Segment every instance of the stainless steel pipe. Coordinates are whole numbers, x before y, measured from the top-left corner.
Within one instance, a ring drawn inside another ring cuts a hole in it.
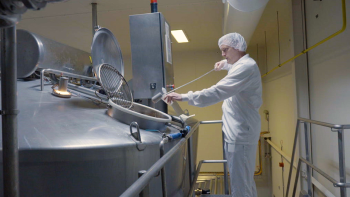
[[[1,112],[2,118],[2,132],[3,164],[4,196],[9,197],[19,197],[19,169],[18,148],[17,125],[17,116],[18,112],[17,107],[17,82],[16,49],[16,26],[6,28],[1,30],[1,82],[1,94],[2,108]]]
[[[17,62],[18,68],[17,72],[18,78],[24,78],[32,74],[39,68],[47,69],[48,68],[67,72],[80,75],[89,76],[93,76],[91,62],[89,57],[90,53],[86,52],[52,40],[28,31],[24,30],[17,30]]]

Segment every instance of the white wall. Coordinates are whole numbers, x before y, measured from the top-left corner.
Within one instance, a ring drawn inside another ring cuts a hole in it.
[[[349,114],[350,110],[350,76],[350,68],[349,64],[350,60],[350,30],[348,29],[344,32],[309,52],[309,69],[311,118],[315,120],[333,123],[345,124],[350,122]],[[308,45],[310,46],[325,38],[342,28],[342,22],[341,1],[306,1],[306,7],[307,33]],[[313,163],[337,180],[339,181],[337,139],[337,133],[329,131],[330,129],[317,126],[312,128],[312,135]],[[350,136],[346,130],[345,138],[346,142],[345,147],[347,178],[349,182],[350,166],[350,156],[348,150],[350,150]],[[340,196],[338,188],[334,188],[330,182],[319,175],[315,172],[314,176],[334,194]],[[350,4],[347,0],[347,19],[349,22],[350,16],[349,17]],[[315,195],[319,197],[324,195]],[[350,196],[349,191],[348,189],[348,196]]]
[[[260,68],[261,74],[264,74],[288,59],[294,56],[293,49],[292,7],[291,1],[284,1],[270,0],[266,7],[264,12],[249,44],[248,51],[251,55],[258,63]],[[267,122],[262,110],[268,110],[270,114],[270,123],[271,141],[281,148],[281,141],[283,141],[283,151],[291,156],[293,143],[296,120],[296,100],[295,93],[294,64],[291,62],[262,79],[263,85],[263,104],[260,110],[262,121],[262,130],[267,130]],[[278,197],[283,196],[282,168],[279,167],[279,162],[281,162],[281,156],[272,149],[272,170],[273,196]],[[285,162],[284,175],[284,186],[286,191],[289,167],[289,163]],[[278,28],[277,29],[277,10],[279,15],[280,35],[280,62],[279,59]],[[265,31],[266,33],[266,41],[267,45],[265,45]]]

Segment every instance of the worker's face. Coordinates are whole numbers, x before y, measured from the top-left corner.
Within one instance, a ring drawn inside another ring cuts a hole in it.
[[[230,47],[226,45],[222,45],[221,44],[220,49],[222,53],[222,56],[226,59],[228,64],[233,64],[237,61],[239,60],[240,56],[240,51],[231,47]]]

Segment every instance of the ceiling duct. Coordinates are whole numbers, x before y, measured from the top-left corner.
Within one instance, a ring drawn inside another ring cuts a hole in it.
[[[230,5],[234,8],[240,11],[245,12],[251,12],[259,9],[266,6],[266,5],[269,0],[243,0],[245,1],[239,0],[227,0]]]
[[[234,32],[240,33],[245,39],[248,45],[251,38],[262,15],[268,1],[269,0],[243,0],[245,1],[237,0],[224,0],[225,5],[224,9],[224,15],[223,34]]]

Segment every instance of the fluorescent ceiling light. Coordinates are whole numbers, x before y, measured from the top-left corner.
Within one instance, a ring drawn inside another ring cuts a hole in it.
[[[189,42],[186,36],[183,31],[184,30],[174,30],[170,32],[172,33],[172,34],[178,43],[185,43]]]

